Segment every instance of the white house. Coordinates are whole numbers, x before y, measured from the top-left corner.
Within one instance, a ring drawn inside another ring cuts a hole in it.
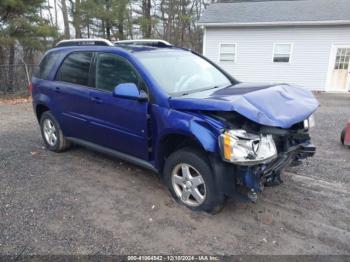
[[[242,1],[234,3],[223,3],[211,4],[204,13],[200,20],[200,24],[204,27],[203,54],[221,66],[238,80],[253,82],[273,82],[297,84],[313,90],[345,92],[350,90],[350,0],[310,0],[282,1]]]

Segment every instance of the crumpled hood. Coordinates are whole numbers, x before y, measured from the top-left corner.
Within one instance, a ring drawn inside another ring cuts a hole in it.
[[[271,85],[265,84],[260,84],[240,83],[235,85],[217,90],[215,89],[195,93],[179,97],[174,97],[169,99],[169,103],[171,108],[179,110],[225,111],[234,111],[259,124],[284,128],[288,128],[297,123],[306,119],[316,110],[319,105],[312,92],[301,87],[284,84]]]

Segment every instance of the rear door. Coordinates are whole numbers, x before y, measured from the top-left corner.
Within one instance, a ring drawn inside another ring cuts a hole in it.
[[[91,105],[89,93],[91,87],[90,70],[93,53],[91,52],[82,52],[74,52],[70,54],[65,58],[56,75],[54,90],[56,93],[56,103],[58,103],[60,107],[60,123],[65,136],[78,138],[86,140],[91,140],[91,126],[88,124],[91,111]]]
[[[146,160],[148,159],[148,102],[142,102],[125,98],[114,97],[112,93],[115,86],[122,83],[134,83],[141,89],[147,92],[144,83],[134,68],[126,59],[111,53],[97,53],[95,61],[95,90],[90,92],[90,98],[92,102],[92,119],[91,123],[94,135],[93,139],[95,143]]]

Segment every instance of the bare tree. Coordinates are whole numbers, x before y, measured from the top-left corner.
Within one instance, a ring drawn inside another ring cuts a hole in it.
[[[66,0],[61,0],[61,8],[63,17],[64,27],[64,35],[66,39],[69,39],[70,37],[69,18],[68,20],[68,11],[66,3]]]
[[[50,0],[47,0],[47,8],[49,16],[49,18],[51,26],[54,26],[53,16],[51,11]]]
[[[81,1],[79,0],[68,0],[70,1],[71,11],[73,21],[73,25],[75,30],[75,36],[76,38],[80,38],[82,37],[81,28]]]
[[[58,27],[58,19],[57,4],[57,0],[54,0],[54,6],[55,20],[55,26]]]
[[[151,11],[152,5],[151,0],[142,0],[143,18],[142,25],[143,37],[148,38],[152,37],[151,36],[152,26],[152,22]]]
[[[111,40],[111,22],[109,16],[105,18],[105,25],[106,35],[108,40]],[[111,8],[111,3],[110,1],[112,0],[105,0],[105,6],[107,14],[110,12]]]

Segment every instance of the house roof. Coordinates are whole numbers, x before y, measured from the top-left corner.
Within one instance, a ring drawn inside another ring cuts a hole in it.
[[[281,0],[273,1],[243,1],[232,3],[218,3],[209,5],[199,21],[199,24],[207,26],[260,26],[299,25],[309,25],[350,24],[350,0]]]

